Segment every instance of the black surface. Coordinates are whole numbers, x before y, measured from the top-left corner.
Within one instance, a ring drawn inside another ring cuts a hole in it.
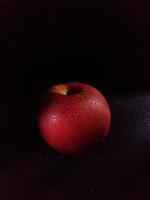
[[[104,199],[108,200],[113,199],[118,200],[122,199],[143,200],[148,200],[150,196],[149,188],[150,184],[150,175],[149,171],[150,163],[149,157],[150,157],[150,93],[144,93],[142,94],[132,94],[116,96],[107,96],[110,106],[112,114],[112,124],[110,134],[107,141],[102,144],[98,144],[88,153],[82,157],[76,158],[67,157],[59,154],[49,148],[41,138],[34,123],[33,108],[31,104],[26,102],[3,102],[0,108],[1,112],[1,135],[0,148],[1,152],[0,181],[0,198],[4,200],[12,199],[16,200],[25,199],[63,200],[70,199]]]
[[[150,159],[150,69],[149,65],[150,55],[150,23],[149,19],[150,13],[150,4],[148,0],[126,1],[97,1],[90,0],[86,1],[78,0],[53,1],[13,0],[2,0],[0,4],[0,139],[0,200],[71,200],[89,200],[150,200],[150,194]],[[109,102],[112,114],[112,125],[108,140],[102,144],[98,144],[88,153],[82,157],[76,158],[66,157],[50,149],[41,138],[36,123],[36,110],[40,94],[49,86],[63,81],[80,81],[88,83],[102,90]]]

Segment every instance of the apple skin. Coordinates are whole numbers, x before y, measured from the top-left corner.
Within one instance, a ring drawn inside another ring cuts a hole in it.
[[[99,140],[101,141],[105,139],[108,134],[110,126],[111,118],[110,110],[107,102],[102,94],[96,89],[90,85],[78,82],[73,82],[69,83],[65,83],[50,87],[43,96],[43,98],[40,109],[38,117],[38,126],[41,134],[45,141],[54,149],[61,153],[69,155],[78,155],[83,153],[92,145]]]

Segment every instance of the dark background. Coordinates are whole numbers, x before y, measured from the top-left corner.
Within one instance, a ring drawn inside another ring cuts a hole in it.
[[[114,200],[127,199],[145,200],[150,199],[149,187],[150,187],[149,163],[150,151],[150,96],[149,92],[150,86],[150,47],[150,4],[148,0],[140,1],[104,1],[80,0],[72,1],[68,0],[64,1],[58,0],[54,1],[12,0],[1,0],[0,5],[0,118],[0,164],[0,200],[40,199],[63,200],[70,199]],[[112,127],[107,141],[103,144],[99,144],[92,150],[84,156],[79,158],[69,158],[59,154],[49,148],[41,138],[36,126],[36,113],[39,95],[49,86],[64,81],[79,81],[88,83],[102,90],[108,100],[112,114]]]

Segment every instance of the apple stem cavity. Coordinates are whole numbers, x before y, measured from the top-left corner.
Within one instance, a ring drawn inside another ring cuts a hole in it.
[[[81,89],[77,88],[70,88],[67,93],[67,95],[71,95],[76,94],[81,92]]]
[[[79,88],[73,88],[68,86],[68,87],[62,84],[52,87],[50,91],[56,93],[63,95],[73,95],[81,92],[81,89]]]

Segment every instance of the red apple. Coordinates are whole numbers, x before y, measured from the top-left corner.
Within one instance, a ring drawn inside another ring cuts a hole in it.
[[[82,153],[98,140],[102,140],[106,138],[110,127],[110,123],[111,119],[109,106],[103,96],[98,90],[91,86],[83,83],[74,82],[70,83],[59,84],[48,89],[44,96],[41,108],[39,113],[38,120],[38,124],[41,134],[45,140],[51,147],[60,152],[66,154],[71,155],[80,154]]]

